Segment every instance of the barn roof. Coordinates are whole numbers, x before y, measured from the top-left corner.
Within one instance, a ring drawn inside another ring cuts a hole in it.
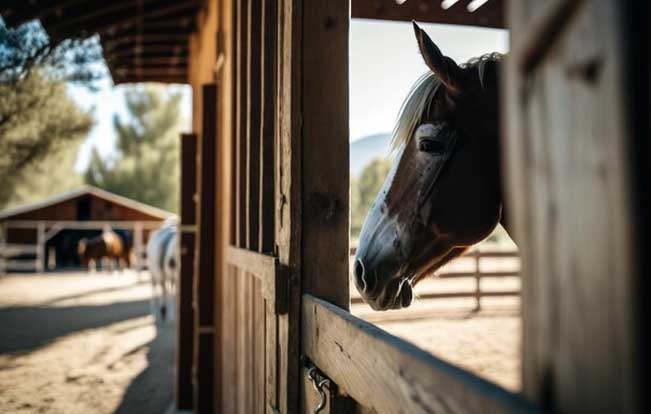
[[[104,56],[115,83],[142,82],[187,83],[188,52],[189,37],[196,27],[196,16],[206,0],[47,0],[3,0],[0,6],[0,13],[8,26],[15,26],[37,18],[49,34],[58,37],[85,37],[99,34]],[[351,16],[355,18],[428,22],[503,28],[503,0],[351,0]]]
[[[89,37],[99,33],[105,60],[116,84],[130,82],[144,82],[187,83],[187,65],[189,36],[194,31],[196,15],[205,0],[65,0],[5,0],[0,7],[0,13],[8,26],[13,27],[38,18],[49,35],[60,38]]]
[[[122,196],[91,186],[84,186],[74,190],[50,197],[36,202],[23,205],[0,212],[0,220],[6,220],[16,216],[34,211],[86,195],[90,195],[143,213],[163,220],[175,215],[172,213]]]

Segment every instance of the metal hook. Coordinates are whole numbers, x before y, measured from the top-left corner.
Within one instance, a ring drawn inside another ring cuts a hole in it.
[[[308,369],[308,377],[312,383],[313,387],[319,394],[320,400],[316,407],[313,409],[313,413],[317,414],[323,410],[327,401],[327,396],[322,387],[330,387],[330,379],[326,377],[321,373],[318,370],[316,366],[313,366]],[[321,379],[318,378],[321,377]]]

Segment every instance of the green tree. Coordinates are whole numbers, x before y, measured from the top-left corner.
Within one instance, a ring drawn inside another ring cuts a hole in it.
[[[102,61],[101,49],[97,38],[81,39],[54,38],[47,35],[38,22],[30,22],[14,28],[8,28],[0,17],[0,207],[5,206],[9,199],[17,200],[22,198],[16,193],[18,184],[25,184],[31,175],[47,169],[47,165],[40,169],[32,167],[78,141],[87,134],[92,126],[91,115],[79,109],[66,93],[66,82],[72,81],[92,86],[92,82],[104,73],[103,65],[97,64]]]
[[[179,182],[178,133],[180,122],[180,94],[167,92],[161,87],[149,85],[145,87],[134,87],[126,93],[125,102],[128,115],[126,119],[122,119],[116,115],[113,120],[117,138],[116,153],[107,158],[103,158],[93,149],[89,166],[85,174],[85,179],[87,183],[141,202],[171,211],[177,211]]]
[[[365,218],[389,171],[392,164],[390,159],[377,158],[368,164],[362,171],[359,177],[352,178],[351,183],[351,239],[357,239]]]
[[[65,82],[49,80],[40,72],[34,72],[20,83],[8,85],[0,83],[0,156],[0,206],[4,206],[13,195],[16,185],[27,173],[26,169],[46,158],[49,154],[53,154],[70,145],[74,145],[87,135],[93,124],[91,115],[79,109],[67,94]]]
[[[6,206],[7,208],[33,202],[77,188],[84,184],[82,175],[75,170],[75,165],[80,147],[84,139],[77,139],[60,148],[51,151],[40,161],[27,166],[16,179],[13,186],[14,190]]]

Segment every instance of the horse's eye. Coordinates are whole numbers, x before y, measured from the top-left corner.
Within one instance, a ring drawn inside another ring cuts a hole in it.
[[[420,139],[418,146],[419,151],[422,151],[430,153],[442,153],[445,149],[445,145],[441,142],[431,139]]]

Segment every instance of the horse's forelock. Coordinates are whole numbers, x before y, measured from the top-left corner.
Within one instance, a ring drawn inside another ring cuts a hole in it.
[[[427,72],[420,77],[412,87],[401,107],[398,116],[397,122],[392,134],[391,149],[396,152],[402,147],[408,144],[425,112],[429,109],[431,104],[435,97],[438,90],[442,83],[438,77],[431,72]],[[462,68],[477,69],[482,89],[484,86],[484,75],[487,63],[497,62],[501,59],[502,55],[495,52],[473,58],[461,65]]]

